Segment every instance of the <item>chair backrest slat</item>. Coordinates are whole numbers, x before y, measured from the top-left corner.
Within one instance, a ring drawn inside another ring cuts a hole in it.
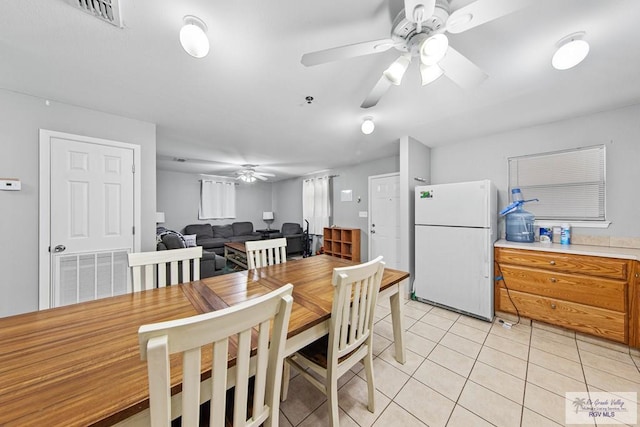
[[[293,299],[291,295],[293,286],[288,284],[268,294],[229,308],[199,315],[140,327],[139,334],[141,358],[148,361],[148,373],[152,426],[168,426],[172,418],[170,411],[170,354],[182,353],[183,358],[182,381],[182,409],[183,425],[199,425],[200,382],[201,372],[201,347],[213,344],[210,425],[214,427],[223,427],[225,423],[228,341],[230,336],[237,336],[237,351],[235,371],[234,413],[233,426],[258,426],[271,417],[272,425],[278,425],[279,401],[286,336]],[[247,407],[249,388],[249,377],[255,375],[252,416],[247,420]],[[256,362],[252,364],[251,357],[252,346],[256,349]],[[252,343],[253,329],[257,330],[257,342]],[[255,373],[251,369],[255,365]]]
[[[252,269],[286,262],[286,250],[287,242],[286,238],[279,238],[277,239],[272,239],[256,241],[249,241],[245,242],[246,255],[247,255],[248,268]]]
[[[339,358],[348,354],[356,349],[371,337],[371,330],[373,326],[373,318],[372,314],[375,307],[384,269],[384,263],[381,256],[372,261],[355,266],[334,269],[333,282],[335,289],[329,333],[328,364],[332,359],[336,363]]]
[[[188,248],[128,254],[128,260],[132,273],[133,290],[138,291],[150,289],[156,287],[156,274],[157,276],[157,287],[164,287],[169,284],[177,284],[200,279],[200,275],[199,260],[202,256],[202,246]],[[179,269],[180,264],[182,267],[182,280],[180,280]],[[166,272],[168,267],[170,271],[168,278]]]

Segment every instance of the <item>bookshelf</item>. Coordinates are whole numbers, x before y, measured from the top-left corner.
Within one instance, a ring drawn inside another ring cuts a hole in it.
[[[340,258],[351,260],[355,262],[360,262],[360,229],[354,228],[330,227],[325,227],[323,233],[323,237],[324,253]]]

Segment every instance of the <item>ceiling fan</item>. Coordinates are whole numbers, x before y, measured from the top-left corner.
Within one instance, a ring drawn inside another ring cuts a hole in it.
[[[236,178],[245,182],[254,182],[258,179],[264,181],[268,179],[267,177],[275,177],[275,174],[262,172],[258,172],[254,169],[259,165],[244,164],[240,170],[236,171]]]
[[[363,42],[304,54],[300,62],[307,67],[358,56],[383,52],[393,47],[402,53],[383,73],[381,77],[362,103],[361,108],[369,108],[376,105],[391,85],[399,85],[413,58],[419,57],[422,85],[430,84],[444,74],[461,88],[472,88],[483,82],[488,76],[481,69],[459,52],[449,45],[446,33],[460,33],[523,8],[532,2],[529,0],[478,0],[452,11],[448,0],[404,0],[404,10],[399,13],[393,23],[390,38]]]
[[[244,164],[240,166],[240,169],[234,171],[235,179],[241,180],[245,182],[254,182],[258,179],[264,181],[268,180],[268,177],[275,177],[276,175],[272,173],[262,172],[257,171],[256,168],[260,165],[254,164]],[[231,163],[190,158],[159,155],[157,160],[172,161],[182,163],[191,163],[208,164],[228,166],[234,165]]]

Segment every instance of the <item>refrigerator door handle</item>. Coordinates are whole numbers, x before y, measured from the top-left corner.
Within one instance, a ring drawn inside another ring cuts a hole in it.
[[[486,230],[484,234],[484,248],[483,259],[484,271],[483,273],[485,278],[489,278],[490,276],[490,268],[489,261],[490,259],[489,252],[491,249],[489,241],[491,235],[490,230]]]

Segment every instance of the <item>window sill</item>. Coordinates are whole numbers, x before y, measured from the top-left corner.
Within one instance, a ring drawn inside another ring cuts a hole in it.
[[[546,227],[561,226],[564,224],[568,224],[572,227],[579,228],[608,228],[612,221],[564,221],[542,220],[535,220],[534,223],[537,226],[542,227]]]

